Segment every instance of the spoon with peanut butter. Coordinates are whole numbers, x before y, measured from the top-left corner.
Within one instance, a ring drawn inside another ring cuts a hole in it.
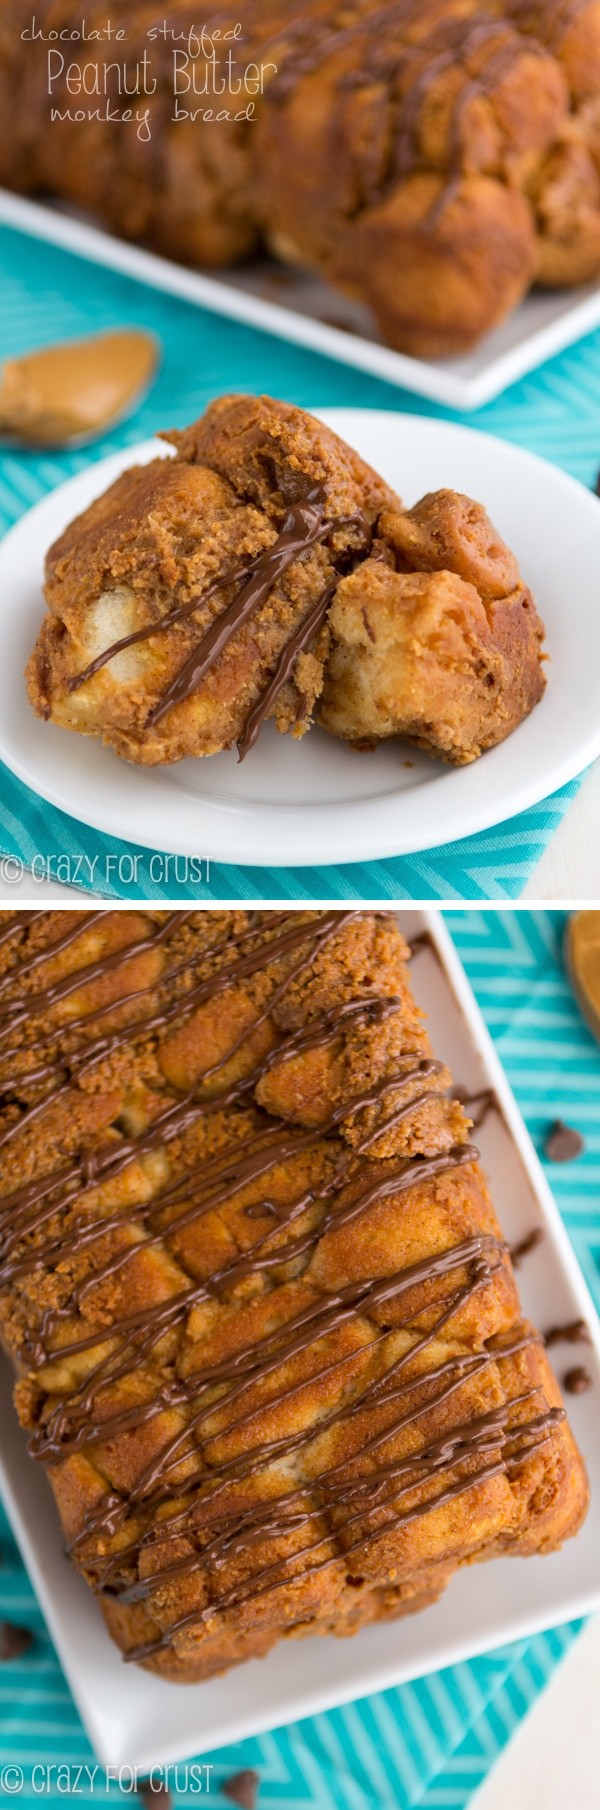
[[[70,343],[46,346],[5,363],[0,378],[0,437],[28,448],[66,448],[92,441],[134,410],[149,388],[159,366],[160,346],[152,334],[130,327]]]
[[[572,914],[568,921],[565,937],[565,954],[567,970],[582,1014],[595,1037],[600,1041],[600,911],[582,910]]]

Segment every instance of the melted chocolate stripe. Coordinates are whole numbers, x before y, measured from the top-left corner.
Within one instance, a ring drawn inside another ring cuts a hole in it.
[[[372,1181],[368,1189],[345,1207],[330,1209],[322,1222],[320,1236],[352,1220],[378,1200],[396,1192],[404,1192],[417,1182],[473,1159],[473,1148],[467,1145],[463,1147],[459,1155],[454,1150],[447,1156],[405,1162],[396,1174],[381,1181]],[[194,1300],[209,1299],[216,1285],[253,1271],[260,1267],[277,1266],[310,1249],[314,1243],[314,1232],[304,1235],[292,1245],[277,1246],[274,1252],[262,1257],[257,1254],[273,1234],[269,1228],[267,1233],[223,1271],[213,1277],[210,1284],[199,1285]],[[68,1408],[60,1411],[57,1424],[53,1419],[49,1433],[47,1426],[32,1438],[30,1448],[35,1456],[63,1453],[66,1447],[59,1435],[57,1449],[54,1438],[55,1424],[63,1425],[73,1407],[72,1401]],[[214,1210],[215,1196],[210,1201],[199,1209],[193,1208],[178,1221],[166,1228],[171,1235],[198,1216],[198,1212]],[[81,1426],[76,1437],[78,1445],[91,1437],[86,1431],[90,1405],[88,1377],[85,1400],[81,1412]],[[290,1225],[313,1197],[305,1195],[291,1203],[286,1213],[286,1223]],[[96,1430],[100,1440],[120,1427],[121,1421],[115,1416]],[[106,1265],[102,1271],[102,1281],[131,1257],[131,1247],[123,1257]],[[336,1172],[327,1188],[320,1192],[323,1199],[337,1191],[341,1178]],[[164,1240],[165,1228],[146,1239],[144,1248]],[[190,1394],[190,1379],[186,1380],[177,1399],[187,1402]],[[139,1407],[140,1419],[147,1420],[146,1406]],[[229,1194],[237,1192],[240,1184],[236,1181]],[[79,1303],[85,1296],[85,1286],[79,1293]],[[217,1199],[224,1200],[228,1195],[222,1193]],[[128,1414],[127,1425],[134,1424]],[[155,1412],[162,1412],[158,1403]],[[349,1311],[354,1312],[354,1300]]]
[[[389,0],[369,15],[368,19],[360,15],[351,23],[331,30],[325,37],[319,36],[316,40],[314,32],[310,27],[298,35],[296,43],[292,43],[285,56],[276,75],[269,85],[269,100],[285,100],[304,76],[319,68],[327,55],[345,47],[357,36],[364,34],[367,26],[375,33],[379,26],[385,27],[389,22],[395,23],[404,15],[407,24],[418,18],[422,7],[422,0]]]
[[[428,1067],[428,1064],[422,1064],[422,1067],[423,1065],[425,1069],[427,1065]],[[406,1081],[406,1077],[402,1077],[403,1080]]]
[[[163,971],[153,988],[144,987],[75,1018],[71,1018],[60,1027],[62,1036],[70,1035],[105,1017],[123,1010],[129,1005],[147,996],[149,992],[158,991],[188,971],[192,972],[216,953],[222,953],[226,945],[222,938],[205,946],[198,953],[188,952],[185,960]],[[2,1063],[46,1049],[56,1031],[54,1027],[32,1042],[16,1046],[0,1053]],[[118,1036],[134,1041],[154,1026],[155,1019],[134,1020]],[[237,949],[264,933],[266,925],[260,922],[236,935],[235,944]],[[96,1044],[85,1044],[81,1051],[74,1051],[73,1061],[81,1055],[92,1056],[101,1043],[104,1052],[113,1041],[113,1034],[109,1033]],[[290,914],[285,912],[269,912],[269,925],[290,924]],[[177,927],[189,916],[187,912],[176,913]],[[28,1081],[33,1078],[27,1070],[19,1079]],[[183,1012],[186,998],[182,997],[180,1004]],[[32,996],[28,996],[28,1007],[31,1011]],[[42,1073],[49,1072],[53,1065],[49,1064]]]
[[[172,706],[188,697],[213,667],[236,633],[264,602],[277,582],[298,558],[332,533],[348,527],[359,527],[367,547],[372,539],[372,526],[362,511],[348,517],[323,521],[327,490],[323,484],[315,484],[304,499],[290,506],[274,543],[243,566],[221,575],[207,590],[185,604],[177,606],[156,621],[126,635],[102,651],[83,671],[69,679],[67,689],[74,692],[121,652],[187,619],[222,591],[233,587],[237,593],[223,612],[207,628],[199,642],[147,717],[147,728],[156,725]],[[291,676],[298,655],[307,649],[325,617],[337,583],[337,573],[283,649],[273,674],[250,713],[238,746],[241,761],[256,741],[269,709]]]
[[[432,1385],[448,1377],[442,1388],[383,1429],[376,1442],[381,1444],[394,1437],[398,1430],[445,1403],[467,1382],[489,1367],[540,1341],[539,1335],[529,1334],[498,1350],[453,1356],[424,1375],[402,1383],[391,1392],[386,1385],[389,1375],[373,1383],[363,1395],[320,1419],[318,1425],[294,1437],[294,1444],[320,1437],[323,1432],[363,1411],[371,1399],[377,1408],[390,1400],[399,1401],[414,1393],[416,1387]],[[144,1541],[144,1552],[160,1544],[166,1532],[181,1529],[194,1511],[202,1510],[212,1498],[203,1493],[189,1510],[183,1509],[161,1521],[159,1531],[154,1530]],[[107,1561],[99,1555],[88,1562],[101,1567],[97,1587],[104,1589],[108,1581],[137,1548],[131,1547],[121,1550]],[[161,1582],[166,1574],[154,1571],[148,1578],[138,1580],[135,1585],[115,1592],[125,1601],[139,1600]],[[285,1508],[310,1492],[300,1486],[295,1490],[269,1501],[264,1512]],[[349,1464],[359,1462],[363,1455],[362,1450],[325,1472],[328,1481]],[[351,1360],[347,1354],[318,1374],[317,1379]],[[369,1351],[388,1337],[387,1329],[372,1341]],[[368,1477],[359,1480],[359,1486],[370,1489],[372,1479]],[[219,1518],[227,1524],[232,1519],[226,1507]],[[206,1560],[207,1548],[203,1546],[199,1562]],[[215,1538],[220,1541],[228,1537],[222,1533]],[[341,1498],[336,1490],[334,1506]],[[407,1355],[411,1359],[415,1353],[412,1348]]]
[[[594,5],[594,0],[545,0],[544,10],[546,17],[542,18],[542,9],[539,3],[535,10],[536,19],[535,28],[536,36],[542,39],[543,43],[561,51],[572,23]],[[512,0],[511,13],[518,21],[520,13],[524,15],[523,31],[527,31],[527,17],[531,12],[530,0]]]
[[[147,1037],[186,1016],[198,1004],[200,990],[196,987],[149,1017],[137,1020],[82,1047],[37,1071],[23,1071],[5,1085],[12,1089],[20,1080],[24,1086],[53,1073],[61,1066],[69,1070],[61,1091],[66,1091],[72,1081],[82,1079],[96,1063],[109,1057],[125,1044],[133,1047],[138,1039]],[[208,945],[196,958],[192,956],[158,976],[153,986],[140,989],[91,1013],[67,1022],[63,1030],[69,1032],[121,1010],[129,1004],[147,997],[152,992],[159,993],[175,979],[205,962],[213,952],[223,951],[223,943]],[[256,927],[237,936],[235,947],[240,948],[260,933]],[[14,1051],[0,1052],[0,1059],[4,1062],[11,1056],[30,1053],[33,1046],[28,1045]],[[5,1134],[11,1138],[26,1124],[26,1114]],[[230,1051],[231,1056],[244,1040],[246,1033]],[[200,1081],[208,1079],[212,1071],[206,1069]],[[180,923],[189,913],[175,914]],[[288,914],[274,914],[277,920],[286,918]],[[53,1097],[48,1093],[41,1104]],[[4,1140],[0,1138],[0,1149]]]
[[[418,168],[429,168],[442,182],[440,195],[419,227],[425,233],[433,231],[461,176],[464,164],[461,134],[465,112],[471,100],[480,96],[493,96],[495,84],[522,55],[545,56],[542,44],[521,35],[508,20],[474,15],[456,19],[432,19],[424,37],[410,39],[410,27],[421,19],[422,7],[411,0],[394,0],[374,13],[357,16],[350,24],[295,51],[293,45],[269,88],[269,101],[286,101],[306,75],[324,64],[326,56],[355,42],[361,45],[360,62],[352,72],[340,73],[332,105],[332,138],[345,145],[343,108],[348,86],[387,86],[390,121],[387,159],[377,181],[368,181],[361,208],[375,206]],[[438,76],[462,66],[465,79],[453,102],[450,123],[450,159],[447,174],[423,159],[418,140],[423,108]],[[386,27],[404,27],[405,38],[393,43],[386,35]],[[472,70],[468,61],[482,51],[482,62]]]
[[[273,1590],[294,1581],[288,1568],[295,1558],[302,1562],[302,1569],[297,1582],[331,1566],[345,1563],[350,1556],[387,1534],[430,1512],[475,1486],[505,1472],[509,1467],[522,1461],[532,1450],[532,1442],[528,1440],[516,1453],[498,1460],[469,1474],[428,1499],[398,1514],[371,1531],[367,1531],[339,1553],[307,1568],[305,1562],[306,1556],[333,1542],[336,1534],[329,1531],[320,1539],[289,1558],[277,1560],[252,1577],[245,1588],[238,1587],[223,1595],[218,1605],[220,1612],[236,1609],[249,1599],[254,1601]],[[200,1611],[196,1610],[182,1618],[156,1640],[128,1652],[125,1656],[127,1662],[142,1661],[159,1652],[181,1632],[195,1625],[209,1624],[216,1614],[216,1606],[212,1604]],[[539,1445],[549,1436],[552,1429],[562,1417],[562,1410],[549,1410],[547,1416],[541,1418],[540,1437],[535,1443]],[[396,1500],[414,1489],[414,1481],[403,1490],[394,1490],[392,1500]],[[530,1430],[526,1425],[522,1430],[526,1433]],[[274,1573],[284,1574],[273,1577]]]
[[[295,663],[299,654],[308,648],[312,639],[324,622],[337,584],[337,578],[327,585],[311,611],[283,648],[271,679],[250,712],[237,745],[240,764],[255,745],[272,705],[292,675]]]
[[[78,674],[71,676],[67,683],[67,690],[71,692],[79,688],[121,652],[156,635],[167,631],[176,624],[185,620],[222,590],[245,581],[249,578],[252,568],[250,564],[243,568],[238,568],[222,575],[204,592],[195,597],[189,602],[172,609],[156,620],[112,643],[97,656]]]
[[[418,1284],[472,1265],[466,1285],[453,1293],[431,1328],[397,1359],[383,1377],[375,1378],[358,1400],[345,1404],[319,1420],[317,1425],[255,1447],[243,1457],[220,1463],[221,1481],[207,1491],[205,1474],[191,1481],[203,1487],[202,1500],[192,1499],[191,1510],[200,1512],[222,1494],[228,1477],[237,1479],[256,1472],[257,1464],[284,1457],[343,1420],[364,1410],[371,1402],[376,1408],[390,1382],[437,1337],[453,1316],[495,1272],[506,1250],[492,1235],[480,1234],[460,1245],[411,1266],[392,1278],[384,1278],[378,1283],[353,1284],[328,1303],[337,1326],[355,1310],[365,1314],[382,1299],[400,1298]],[[198,1378],[203,1387],[209,1387],[224,1375],[227,1381],[241,1364],[255,1366],[255,1353],[264,1360],[278,1336],[277,1332],[256,1346],[240,1352],[237,1358],[219,1368],[212,1367]],[[159,1463],[137,1481],[136,1498],[148,1496],[154,1507],[170,1498],[164,1489],[169,1467],[163,1452]],[[277,1331],[287,1333],[310,1323],[305,1345],[311,1345],[315,1339],[314,1319],[327,1307],[327,1301],[301,1313]],[[483,1363],[498,1361],[534,1342],[539,1343],[539,1338],[523,1334],[513,1345],[476,1356]],[[230,1390],[229,1395],[209,1404],[208,1417],[218,1412],[240,1392]],[[404,1393],[429,1382],[437,1371],[407,1382]],[[450,1363],[473,1363],[473,1354],[461,1355]],[[288,1356],[288,1347],[278,1351],[278,1365]],[[170,1528],[180,1524],[181,1515],[168,1518]],[[157,1498],[154,1488],[159,1477],[164,1488]],[[357,1355],[353,1350],[339,1364],[352,1361]],[[333,1330],[329,1317],[322,1336]],[[176,1453],[179,1437],[171,1443],[171,1453]],[[92,1531],[99,1531],[103,1524],[103,1514]],[[418,1411],[423,1413],[429,1405],[426,1401]],[[332,1476],[341,1466],[333,1466]]]
[[[175,1234],[195,1218],[212,1211],[250,1182],[322,1141],[348,1117],[372,1105],[381,1105],[387,1093],[408,1085],[421,1076],[438,1072],[441,1066],[432,1059],[422,1059],[414,1070],[403,1070],[366,1093],[352,1097],[344,1106],[337,1108],[326,1125],[309,1130],[275,1134],[265,1144],[264,1133],[242,1146],[234,1145],[211,1162],[203,1162],[188,1172],[185,1179],[157,1195],[89,1228],[84,1240],[87,1246],[123,1224],[141,1221],[144,1226],[153,1214],[189,1199],[190,1187],[198,1176],[208,1183],[208,1190],[185,1214],[163,1226],[157,1237]],[[387,1130],[417,1109],[434,1094],[419,1095],[399,1108],[356,1146],[360,1155]],[[74,1296],[70,1308],[63,1310],[49,1310],[42,1322],[42,1341],[87,1298],[89,1285],[85,1282]],[[100,1328],[68,1346],[56,1345],[48,1355],[65,1357],[91,1347],[105,1336],[105,1329]],[[353,1153],[350,1149],[318,1194],[322,1200],[339,1185],[351,1162]],[[310,1191],[286,1209],[286,1222],[316,1196]],[[66,1240],[55,1252],[55,1260],[63,1260],[73,1249],[73,1240]],[[247,1208],[247,1216],[258,1216],[268,1208],[268,1201]],[[124,1261],[135,1260],[141,1247],[135,1245],[125,1254]],[[133,1316],[133,1322],[148,1327],[148,1309],[141,1316]],[[44,1361],[44,1348],[38,1341],[36,1350],[38,1364]],[[124,1323],[118,1321],[112,1328],[113,1336],[118,1336]],[[161,1304],[161,1321],[169,1304]],[[93,1285],[107,1276],[104,1270],[101,1279],[93,1278]]]
[[[401,1398],[415,1389],[415,1379],[397,1387],[389,1387],[393,1381],[433,1339],[430,1332],[410,1346],[385,1372],[366,1388],[358,1399],[320,1419],[317,1426],[293,1437],[293,1449],[286,1440],[278,1442],[278,1456],[287,1456],[290,1451],[319,1437],[326,1430],[365,1410],[370,1404],[373,1410]],[[426,1411],[438,1401],[425,1401],[377,1434],[354,1455],[329,1468],[327,1475],[333,1476],[364,1457],[366,1453],[393,1436],[400,1428]],[[436,1337],[481,1285],[487,1282],[500,1266],[500,1261],[479,1273],[474,1273],[472,1282],[450,1296],[448,1303],[435,1322]],[[353,1361],[357,1354],[353,1352],[331,1363],[311,1377],[312,1382],[319,1381],[333,1370]],[[224,1430],[227,1435],[254,1418],[254,1409],[232,1421],[228,1421]],[[289,1387],[277,1401],[291,1398],[305,1386],[305,1381]],[[229,1400],[225,1397],[210,1405],[209,1414],[220,1413]],[[369,1351],[390,1336],[387,1327],[370,1342]],[[440,1400],[453,1393],[464,1379],[462,1373],[459,1382],[451,1385]],[[432,1372],[416,1379],[419,1385],[430,1384]],[[220,1430],[213,1435],[207,1432],[206,1445],[223,1436]],[[262,1447],[253,1450],[254,1463],[264,1455]],[[450,1359],[449,1364],[461,1363],[462,1359]]]
[[[186,620],[221,591],[233,587],[244,586],[252,582],[265,556],[261,554],[246,563],[220,575],[209,588],[186,603],[178,606],[167,612],[161,617],[112,643],[97,656],[79,673],[70,678],[67,684],[68,691],[74,691],[93,676],[122,651],[169,629],[177,623]],[[311,542],[303,541],[303,547],[313,543],[324,533],[347,524],[344,520],[320,525],[319,534]],[[272,554],[279,545],[279,536],[267,552]],[[289,519],[289,511],[282,534]]]
[[[0,931],[0,947],[7,943],[19,931],[34,923],[46,915],[44,910],[27,912],[26,916],[20,912],[16,913],[14,919]]]
[[[179,925],[190,919],[192,910],[172,913],[165,924],[134,943],[97,959],[82,968],[54,982],[46,989],[31,996],[27,995],[17,996],[10,1011],[32,1011],[37,1015],[48,1011],[73,992],[117,969],[138,956],[162,945]],[[48,957],[51,952],[45,949],[18,970],[22,975]],[[79,930],[63,940],[63,947],[74,940]],[[12,973],[0,985],[0,992],[13,979]],[[103,918],[107,914],[102,910],[97,916]]]
[[[55,943],[38,951],[18,964],[16,968],[10,969],[0,981],[0,994],[11,988],[16,976],[23,977],[36,969],[46,961],[61,953],[75,942],[77,938],[102,920],[106,916],[105,908],[91,913],[77,914],[77,922]]]
[[[211,625],[148,716],[147,727],[155,726],[173,706],[187,698],[197,687],[212,668],[235,634],[266,600],[277,581],[302,554],[314,545],[322,536],[326,491],[322,485],[315,485],[309,492],[305,500],[292,505],[274,544],[257,558],[247,582],[232,603]]]
[[[333,1490],[328,1486],[344,1465],[328,1468],[319,1480],[317,1505],[301,1518],[305,1522],[322,1514],[324,1508],[335,1511],[365,1493],[369,1495],[369,1506],[344,1522],[344,1534],[352,1521],[372,1512],[381,1505],[378,1499],[386,1482],[423,1467],[432,1459],[436,1470],[451,1457],[453,1463],[463,1461],[466,1438],[474,1429],[473,1445],[482,1443],[477,1436],[482,1425],[488,1433],[491,1424],[495,1435],[498,1423],[497,1417],[482,1416],[454,1428],[437,1440],[428,1442],[417,1452],[380,1468],[374,1481],[373,1474],[336,1483]],[[268,1501],[254,1512],[249,1524],[225,1512],[224,1525],[198,1553],[190,1568],[199,1569],[237,1553],[268,1535],[277,1537],[289,1529],[289,1509],[294,1521],[294,1511],[311,1491],[305,1485]],[[358,1462],[368,1451],[394,1438],[399,1431],[433,1408],[441,1406],[468,1380],[462,1374],[427,1401],[414,1406],[346,1463]],[[107,1568],[98,1589],[127,1603],[141,1600],[171,1578],[186,1570],[190,1563],[189,1556],[150,1574],[132,1585],[114,1589],[107,1582]],[[462,1360],[452,1359],[426,1378],[427,1382],[454,1367]],[[505,1410],[532,1398],[537,1391],[529,1391],[519,1397],[512,1398]],[[346,1418],[364,1406],[360,1399],[346,1410]],[[414,1391],[414,1379],[399,1394],[406,1395]],[[123,1555],[119,1554],[108,1564],[114,1568]],[[318,1437],[322,1424],[311,1434]],[[272,1519],[275,1510],[280,1520]]]
[[[163,980],[176,977],[216,954],[224,953],[230,943],[236,949],[265,934],[274,926],[292,935],[292,947],[297,935],[297,913],[291,911],[257,912],[251,914],[255,921],[231,939],[224,935],[205,945],[195,954],[191,949],[176,966],[165,970]],[[94,963],[94,978],[98,978],[110,966],[126,962],[131,955],[168,941],[174,933],[195,914],[191,909],[170,912],[164,922],[136,944],[130,944],[104,958],[99,958],[98,972]],[[65,938],[38,951],[33,959],[19,963],[8,971],[1,984],[9,989],[32,968],[53,960],[54,956],[75,939],[96,918],[105,919],[106,910],[91,914],[80,914],[78,923]],[[46,1011],[56,1002],[52,986],[41,994],[31,993],[24,996],[29,1013],[41,1000]],[[67,1021],[60,1029],[66,1033],[100,1013],[86,1013],[81,1019]],[[24,912],[19,915],[19,923],[10,927],[13,932],[17,929],[27,929],[29,919],[41,915]],[[128,1002],[129,995],[108,1004],[101,1012],[115,1011]],[[274,941],[263,948],[264,959],[268,960],[267,947],[278,950],[289,947],[287,942]],[[319,926],[313,922],[301,926],[306,939],[313,932],[319,935]],[[145,986],[139,993],[154,991],[154,987]],[[87,971],[80,968],[78,975],[80,981]],[[345,920],[352,914],[338,914]],[[322,914],[330,920],[334,914]]]
[[[383,1300],[399,1299],[421,1281],[426,1282],[476,1262],[473,1271],[464,1287],[454,1293],[431,1329],[394,1363],[384,1380],[388,1382],[428,1346],[481,1285],[490,1279],[503,1255],[503,1249],[494,1238],[482,1236],[413,1266],[392,1278],[385,1278],[378,1284],[354,1285],[314,1310],[302,1313],[278,1331],[288,1335],[288,1344],[277,1344],[274,1363],[269,1363],[272,1342],[267,1339],[259,1343],[259,1372],[261,1376],[339,1327],[358,1311],[366,1314]],[[232,1384],[227,1395],[199,1410],[184,1432],[175,1435],[144,1474],[138,1479],[134,1495],[137,1501],[149,1496],[156,1507],[155,1486],[159,1480],[164,1484],[183,1443],[188,1435],[238,1397],[245,1384],[245,1378],[240,1385]],[[223,1476],[230,1471],[236,1478],[255,1470],[258,1462],[286,1456],[318,1435],[326,1425],[333,1425],[347,1416],[343,1408],[334,1412],[318,1426],[253,1449],[244,1459],[219,1466]],[[202,1394],[221,1378],[212,1370],[196,1377],[197,1390]],[[376,1400],[381,1379],[376,1379],[356,1405],[357,1412],[372,1399]],[[253,1348],[238,1355],[254,1368]],[[307,1326],[308,1330],[290,1345],[290,1333]],[[225,1379],[230,1380],[237,1367],[235,1360],[225,1371]],[[487,1250],[490,1258],[488,1266],[480,1260]],[[320,1316],[323,1323],[321,1329],[313,1323]],[[223,1485],[219,1484],[216,1492],[220,1495]],[[200,1508],[207,1502],[204,1494]]]
[[[202,1085],[203,1078],[175,1105],[170,1107],[154,1121],[151,1127],[137,1138],[122,1139],[118,1149],[112,1145],[96,1153],[93,1178],[90,1182],[83,1176],[81,1160],[0,1199],[0,1230],[50,1192],[64,1182],[72,1184],[45,1217],[109,1173],[112,1179],[131,1160],[160,1143],[162,1132],[168,1139],[187,1129],[203,1114],[231,1104],[254,1086],[257,1074],[207,1101],[196,1102],[197,1087]],[[202,983],[187,995],[187,1004],[199,1004],[223,992],[231,981],[259,971],[265,964],[309,941],[311,945],[308,955],[290,970],[270,1000],[271,1007],[279,1001],[293,981],[315,958],[330,939],[352,918],[370,914],[349,912],[324,914],[320,923],[306,923],[277,937],[257,953],[244,957],[219,973],[215,979]],[[18,1226],[13,1237],[0,1253],[4,1257],[23,1234]],[[34,1219],[29,1229],[38,1229],[39,1220]]]
[[[381,1104],[388,1092],[407,1085],[424,1074],[435,1074],[442,1066],[433,1060],[422,1059],[414,1070],[402,1070],[367,1093],[352,1098],[346,1105],[336,1109],[325,1126],[274,1137],[265,1151],[263,1139],[253,1141],[243,1160],[238,1146],[230,1147],[234,1164],[227,1171],[233,1185],[226,1191],[195,1203],[185,1214],[163,1226],[154,1236],[146,1238],[145,1245],[160,1242],[165,1235],[177,1233],[202,1213],[213,1209],[217,1203],[231,1197],[246,1182],[267,1171],[274,1162],[286,1161],[323,1140],[348,1117],[372,1104]],[[181,1199],[188,1199],[190,1182],[199,1171],[207,1178],[211,1167],[205,1163],[189,1173],[185,1183],[178,1183],[152,1198],[91,1224],[78,1220],[67,1238],[46,1248],[45,1259],[57,1263],[87,1248],[124,1224],[140,1219],[144,1225],[149,1215],[160,1209],[174,1205]],[[355,1147],[359,1155],[389,1129],[435,1096],[429,1092],[398,1108]],[[264,1070],[260,1067],[242,1083],[204,1103],[202,1109],[207,1116],[254,1089]],[[98,1281],[115,1274],[139,1253],[139,1245],[118,1254],[105,1265],[99,1278],[94,1276],[78,1290],[75,1305],[81,1305]],[[5,1276],[12,1278],[40,1267],[41,1260],[38,1254],[3,1265]],[[340,1184],[353,1158],[351,1149],[342,1159],[328,1185],[318,1191],[322,1199]],[[287,1224],[316,1196],[311,1192],[292,1202],[286,1213]],[[172,1115],[161,1115],[162,1142],[166,1142],[182,1128],[177,1117],[172,1128],[165,1127],[165,1119]],[[466,1145],[457,1154],[452,1152],[449,1166],[454,1167],[456,1162],[473,1160],[473,1148]],[[54,1215],[55,1207],[51,1205],[42,1215],[35,1215],[36,1229]],[[250,1271],[246,1255],[235,1263],[236,1276]],[[20,1227],[13,1238],[5,1243],[5,1253],[9,1253],[23,1233]],[[89,1185],[103,1178],[98,1165]],[[446,1159],[434,1158],[434,1174]],[[409,1166],[405,1164],[399,1172],[399,1186]],[[429,1172],[419,1158],[421,1179]],[[265,1263],[278,1263],[281,1256],[277,1253]],[[361,1210],[361,1201],[353,1205],[352,1216]],[[225,1271],[216,1280],[220,1282],[232,1271]],[[194,1123],[200,1110],[196,1107],[193,1112]],[[139,1156],[142,1139],[136,1139]],[[304,1247],[304,1243],[294,1248],[294,1254]],[[119,1173],[124,1164],[120,1164],[113,1172]],[[217,1174],[221,1169],[221,1164],[217,1162]],[[156,1132],[157,1120],[152,1129]]]
[[[70,1070],[61,1087],[48,1093],[4,1133],[4,1137],[0,1138],[0,1148],[42,1110],[68,1088],[72,1081],[80,1081],[97,1062],[104,1061],[125,1043],[134,1044],[141,1037],[145,1037],[192,1012],[198,1003],[200,987],[196,986],[188,994],[184,994],[166,1008],[145,1019],[141,1019],[91,1043],[83,1044],[83,1048],[33,1073],[26,1069],[21,1078],[26,1084],[61,1067]],[[134,994],[128,994],[119,1001],[103,1008],[103,1012],[96,1012],[67,1023],[66,1030],[73,1030],[75,1025],[86,1023],[90,1016],[94,1023],[104,1014],[110,1014],[135,999],[142,999],[152,992],[161,992],[172,978],[202,964],[212,952],[223,950],[223,943],[215,943],[204,950],[202,955],[179,964],[177,968],[168,968],[154,980],[154,986],[146,986]],[[228,1060],[247,1041],[248,1030],[243,1030],[228,1052]],[[208,1082],[222,1063],[217,1061],[213,1068],[205,1068],[201,1074],[201,1082]],[[257,936],[257,930],[251,930],[236,938],[236,947]],[[152,938],[148,943],[126,951],[123,959],[140,952],[142,947],[152,947]],[[189,918],[191,912],[178,912],[175,919]],[[269,1013],[265,1012],[262,1019],[257,1019],[255,1029]],[[23,1053],[29,1053],[26,1047]]]

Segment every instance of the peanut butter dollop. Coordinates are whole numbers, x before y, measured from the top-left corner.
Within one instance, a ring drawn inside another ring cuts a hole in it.
[[[584,910],[572,914],[567,927],[566,940],[566,952],[567,966],[580,1009],[594,1035],[600,1039],[600,911]]]
[[[128,411],[149,386],[158,365],[158,345],[152,336],[138,329],[125,329],[70,343],[41,348],[4,364],[0,389],[0,430],[33,446],[57,446],[82,438],[92,438]]]

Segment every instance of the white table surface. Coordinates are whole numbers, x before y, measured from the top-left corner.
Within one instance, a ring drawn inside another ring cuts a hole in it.
[[[598,1712],[600,1669],[600,1617],[587,1626],[509,1743],[485,1783],[472,1800],[471,1810],[576,1810],[597,1810],[600,1803],[600,1767],[598,1749]]]
[[[600,761],[597,761],[588,774],[522,894],[523,902],[529,900],[579,902],[600,902]],[[597,1802],[600,1806],[600,1783]]]
[[[522,895],[523,901],[563,901],[572,903],[600,901],[600,759],[591,770],[529,881]],[[20,880],[3,877],[0,864],[0,902],[7,904],[18,898],[25,902],[52,901],[67,904],[96,896],[54,881],[33,883],[27,872]],[[600,1806],[600,1787],[597,1801]]]

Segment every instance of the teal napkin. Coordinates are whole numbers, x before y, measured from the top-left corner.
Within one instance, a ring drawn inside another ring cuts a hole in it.
[[[443,848],[401,858],[328,867],[270,868],[227,866],[196,858],[161,854],[109,837],[82,824],[39,798],[0,763],[0,880],[14,885],[25,867],[31,869],[36,883],[45,878],[58,879],[113,900],[187,900],[307,901],[367,899],[415,900],[512,898],[518,895],[581,782],[576,780],[538,806],[489,831]]]
[[[164,343],[165,359],[159,382],[134,417],[89,450],[59,456],[5,453],[0,462],[0,533],[11,525],[31,504],[96,458],[152,435],[159,427],[184,424],[202,411],[210,399],[225,390],[269,390],[305,407],[348,405],[400,409],[436,417],[449,413],[366,374],[159,292],[5,226],[0,229],[0,357],[8,357],[36,344],[134,322],[154,330]],[[488,832],[416,856],[308,869],[216,867],[197,882],[183,863],[163,881],[148,853],[138,850],[137,878],[131,881],[126,844],[98,834],[39,800],[0,766],[0,853],[10,857],[6,878],[18,876],[18,861],[30,866],[35,855],[63,861],[62,878],[115,899],[328,898],[517,899],[580,783],[575,781],[538,806]],[[528,377],[472,417],[457,417],[545,455],[587,484],[593,483],[600,458],[600,331]],[[90,880],[89,860],[99,856]]]
[[[254,1767],[260,1778],[259,1810],[451,1810],[463,1810],[582,1626],[580,1621],[398,1688],[202,1757],[213,1764],[211,1795],[216,1809],[226,1806],[218,1785],[240,1769]],[[579,1015],[562,966],[563,912],[459,911],[448,914],[449,925],[539,1152],[550,1121],[565,1115],[586,1135],[585,1153],[575,1162],[545,1166],[592,1293],[600,1306],[600,1207],[596,1182],[600,1152],[600,1052]],[[0,1617],[29,1623],[36,1634],[34,1650],[18,1663],[0,1668],[0,1803],[9,1805],[2,1787],[3,1768],[22,1767],[23,1788],[13,1801],[26,1810],[40,1803],[31,1786],[32,1765],[65,1762],[73,1770],[91,1760],[90,1748],[13,1543],[1,1528]],[[117,1785],[105,1788],[104,1775],[92,1796],[83,1783],[77,1794],[87,1802],[124,1803]],[[197,1800],[181,1773],[181,1788],[174,1782],[172,1810],[192,1810]],[[62,1810],[66,1797],[57,1789],[43,1795],[47,1810]],[[564,1049],[578,1085],[564,1096]]]

